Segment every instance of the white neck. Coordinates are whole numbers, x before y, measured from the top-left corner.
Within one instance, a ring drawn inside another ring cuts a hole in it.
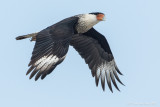
[[[99,22],[96,17],[96,15],[88,14],[80,14],[82,15],[78,15],[79,19],[78,23],[76,27],[78,33],[84,33],[88,31],[90,29],[96,24]]]

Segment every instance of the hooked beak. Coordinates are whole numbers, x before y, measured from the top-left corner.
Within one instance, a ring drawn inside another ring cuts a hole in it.
[[[97,20],[101,21],[105,21],[106,19],[105,15],[103,14],[98,14],[97,16]]]
[[[104,16],[102,20],[102,21],[106,21],[106,17]]]

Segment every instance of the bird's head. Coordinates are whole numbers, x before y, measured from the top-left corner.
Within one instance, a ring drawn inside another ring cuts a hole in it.
[[[103,13],[97,12],[92,12],[94,13],[81,14],[79,15],[79,19],[77,29],[78,33],[82,33],[86,32],[90,29],[95,25],[101,21],[104,21],[105,19],[105,15]]]
[[[92,12],[94,13],[89,13],[90,15],[94,15],[97,21],[105,21],[105,14],[100,12]]]

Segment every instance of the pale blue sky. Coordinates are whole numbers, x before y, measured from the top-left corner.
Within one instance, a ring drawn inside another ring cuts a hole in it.
[[[1,51],[0,54],[1,58],[0,65],[1,63],[0,92],[0,107],[134,107],[132,106],[140,107],[144,106],[151,107],[149,106],[160,107],[160,68],[159,70],[160,62],[160,1],[158,0],[86,0],[35,0],[0,0],[0,26],[1,32],[0,47]],[[118,85],[121,91],[119,93],[115,88],[113,89],[114,93],[111,93],[107,87],[104,93],[99,85],[98,89],[95,85],[95,82],[88,67],[84,61],[72,47],[70,47],[68,54],[64,62],[56,68],[52,74],[42,81],[40,80],[35,83],[34,79],[30,80],[28,78],[25,74],[28,68],[27,66],[30,60],[31,54],[33,49],[34,43],[28,40],[16,41],[14,37],[21,35],[39,31],[67,17],[82,13],[96,12],[98,11],[106,14],[107,20],[96,25],[95,28],[105,36],[109,42],[111,48],[118,66],[124,76],[120,76],[120,78],[126,86]]]

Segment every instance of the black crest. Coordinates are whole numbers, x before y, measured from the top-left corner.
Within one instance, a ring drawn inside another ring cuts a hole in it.
[[[97,12],[93,12],[88,14],[92,14],[97,15],[99,14],[103,14],[105,13]]]

